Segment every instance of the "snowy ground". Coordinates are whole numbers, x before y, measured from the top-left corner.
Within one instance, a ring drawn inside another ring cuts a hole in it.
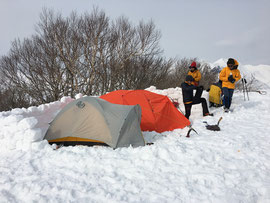
[[[185,138],[188,128],[165,132],[161,134],[154,132],[144,132],[145,139],[155,144],[136,148],[121,148],[114,150],[107,147],[87,147],[83,146],[69,147],[64,147],[57,150],[42,139],[50,122],[64,105],[73,100],[67,97],[57,102],[26,109],[15,109],[10,112],[0,112],[0,202],[122,202],[195,202],[229,202],[259,202],[263,203],[270,202],[270,91],[265,96],[254,92],[249,94],[251,101],[244,101],[242,92],[235,92],[233,99],[233,111],[225,115],[221,108],[209,109],[216,115],[212,117],[202,117],[201,106],[197,104],[192,110],[191,122],[198,134],[192,132],[190,138]],[[181,101],[181,89],[156,90],[153,86],[147,89]],[[220,124],[221,132],[206,131],[204,121],[214,125],[222,115],[223,119]],[[203,94],[207,99],[207,92]],[[180,109],[184,111],[182,104]]]

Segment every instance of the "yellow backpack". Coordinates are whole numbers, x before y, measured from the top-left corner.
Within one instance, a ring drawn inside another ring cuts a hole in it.
[[[214,84],[213,84],[210,86],[209,97],[210,106],[214,106],[219,107],[217,106],[222,106],[222,101],[221,94],[222,96],[222,91],[220,87]]]

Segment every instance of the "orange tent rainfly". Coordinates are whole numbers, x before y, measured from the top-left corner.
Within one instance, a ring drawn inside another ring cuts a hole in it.
[[[139,104],[142,110],[141,127],[141,131],[154,131],[158,132],[171,131],[178,128],[183,128],[190,125],[190,121],[180,112],[176,108],[173,104],[168,97],[145,90],[117,90],[101,96],[99,97],[107,101],[115,104],[130,105],[134,105]]]

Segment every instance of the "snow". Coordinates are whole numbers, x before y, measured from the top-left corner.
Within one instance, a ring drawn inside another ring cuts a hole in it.
[[[227,66],[227,60],[229,59],[226,59],[222,58],[218,60],[211,64],[210,65],[211,67],[215,67],[218,66],[222,67],[222,68]]]
[[[232,112],[225,114],[221,108],[211,108],[210,111],[214,113],[215,117],[202,117],[202,112],[200,104],[193,107],[190,119],[193,127],[198,133],[192,132],[190,138],[186,138],[187,128],[162,133],[150,132],[142,132],[146,140],[155,144],[136,148],[129,147],[114,149],[100,146],[92,147],[81,146],[71,147],[65,147],[55,150],[56,145],[50,145],[43,138],[50,122],[64,106],[74,99],[67,96],[58,101],[36,107],[17,109],[6,112],[0,112],[0,202],[195,202],[270,202],[270,108],[270,92],[268,88],[266,96],[255,92],[249,92],[250,100],[245,102],[243,93],[235,91],[232,104]],[[169,97],[180,102],[180,110],[183,111],[181,87],[159,90],[152,86],[146,89]],[[260,78],[262,69],[266,80],[269,67],[265,66],[256,67],[242,66],[252,73],[253,67],[255,76]],[[215,125],[222,115],[223,119],[220,124],[221,131],[217,132],[206,130],[203,120]],[[204,92],[203,96],[208,100],[208,93]],[[75,98],[82,98],[81,94]]]

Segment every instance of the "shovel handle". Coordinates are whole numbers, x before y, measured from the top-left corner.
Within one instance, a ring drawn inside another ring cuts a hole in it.
[[[217,126],[219,126],[220,121],[224,118],[223,117],[219,117],[221,118],[218,120]]]

